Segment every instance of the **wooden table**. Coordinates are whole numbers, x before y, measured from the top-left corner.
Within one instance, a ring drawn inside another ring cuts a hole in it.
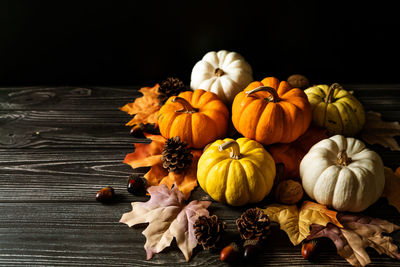
[[[146,201],[148,197],[135,197],[126,191],[127,178],[133,171],[129,166],[122,163],[125,155],[135,149],[133,143],[144,141],[130,136],[128,128],[123,125],[130,117],[117,109],[141,94],[137,92],[138,87],[124,88],[84,87],[26,87],[21,88],[0,88],[0,266],[24,265],[79,266],[140,266],[155,265],[176,266],[226,265],[220,262],[218,253],[206,251],[197,248],[191,261],[187,263],[175,244],[149,261],[145,260],[143,228],[130,228],[118,222],[123,213],[131,210],[130,201]],[[314,264],[302,259],[299,246],[293,247],[284,232],[275,225],[271,236],[259,255],[257,265],[293,266],[314,265],[348,265],[345,260],[338,256],[333,245],[326,246],[321,253],[319,261]],[[368,110],[380,111],[386,120],[400,121],[400,85],[348,85],[348,89],[353,90]],[[211,213],[216,214],[227,223],[227,234],[233,238],[237,238],[235,221],[246,208],[231,208],[219,203],[213,203],[210,209]],[[364,213],[400,224],[400,214],[382,198]],[[95,201],[95,194],[102,186],[113,186],[118,194],[118,202],[111,205],[103,205]],[[370,146],[381,155],[386,166],[395,167],[400,166],[400,152],[393,152],[378,146]],[[399,266],[400,262],[381,255],[370,249],[371,266]],[[191,198],[204,197],[204,192],[198,187]],[[400,233],[394,233],[395,240],[400,241]]]

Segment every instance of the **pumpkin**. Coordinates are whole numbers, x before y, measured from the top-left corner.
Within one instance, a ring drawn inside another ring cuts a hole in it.
[[[293,88],[285,81],[279,82],[279,80],[273,77],[267,77],[260,82],[256,81],[249,84],[245,90],[239,93],[235,98],[232,105],[232,122],[237,131],[246,137],[257,141],[265,145],[276,143],[289,143],[295,140],[307,130],[310,124],[312,115],[311,111],[311,107],[304,92],[297,88]]]
[[[200,61],[195,64],[191,74],[191,89],[203,89],[215,93],[227,104],[231,104],[235,95],[248,85],[253,80],[251,67],[241,55],[235,52],[231,52],[224,50],[217,52],[213,51],[206,54]]]
[[[273,186],[276,171],[274,161],[269,153],[264,149],[262,145],[255,141],[247,138],[240,138],[235,140],[227,138],[223,140],[217,140],[208,147],[199,159],[197,175],[199,184],[203,190],[211,196],[214,200],[234,206],[240,206],[249,203],[255,203],[261,201],[271,190]]]
[[[282,178],[286,179],[289,178],[293,179],[300,180],[300,176],[299,169],[300,163],[303,158],[308,152],[313,145],[322,140],[328,138],[326,134],[327,130],[319,127],[312,124],[306,132],[292,143],[285,143],[287,144],[280,143],[271,145],[267,147],[273,158],[276,163],[284,163],[284,172]]]
[[[340,211],[345,211],[358,212],[364,210],[376,201],[382,194],[385,184],[384,167],[381,159],[377,153],[365,147],[364,143],[354,138],[347,138],[341,135],[336,135],[330,138],[322,140],[313,146],[301,162],[300,167],[300,173],[302,180],[304,190],[311,198],[322,204],[330,206]]]
[[[177,96],[170,97],[164,105],[160,109],[158,113],[158,123],[161,135],[166,138],[179,136],[182,141],[187,142],[189,147],[198,148],[202,148],[216,139],[226,137],[229,118],[229,111],[222,101],[213,93],[198,89],[200,90],[182,92]]]
[[[365,113],[362,105],[352,94],[345,90],[339,84],[335,83],[330,86],[326,85],[319,85],[311,87],[305,90],[312,107],[313,115],[313,121],[320,126],[328,129],[330,135],[340,134],[347,136],[354,136],[361,130],[365,122]]]

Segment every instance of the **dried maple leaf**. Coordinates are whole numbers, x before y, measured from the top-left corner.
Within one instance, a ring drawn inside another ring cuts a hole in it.
[[[204,201],[192,200],[189,204],[185,205],[184,201],[185,199],[184,195],[175,186],[171,189],[164,185],[154,186],[148,188],[151,197],[149,201],[145,202],[132,202],[132,212],[124,213],[119,221],[130,226],[143,223],[150,223],[142,233],[146,238],[146,242],[144,246],[147,256],[147,260],[151,259],[154,254],[158,253],[171,244],[173,238],[175,237],[178,246],[184,255],[187,262],[191,257],[193,248],[197,247],[197,240],[194,234],[194,229],[193,225],[199,216],[209,216],[208,208],[211,203],[210,201]]]
[[[271,220],[280,224],[280,228],[287,233],[288,236],[293,245],[299,245],[310,233],[310,225],[314,224],[325,225],[329,223],[332,223],[342,228],[342,226],[336,217],[336,211],[328,210],[326,206],[309,201],[305,201],[299,211],[296,205],[290,205],[292,206],[277,204],[273,204],[267,207],[263,210]]]
[[[197,185],[197,163],[203,151],[197,150],[192,150],[193,159],[191,165],[182,173],[169,172],[163,167],[162,156],[162,152],[166,139],[159,135],[155,135],[145,134],[146,137],[153,141],[149,144],[135,144],[135,151],[126,155],[123,163],[129,164],[132,168],[147,167],[152,167],[144,176],[147,180],[148,186],[154,186],[164,184],[171,188],[175,184],[184,194],[187,199],[190,195],[190,193]]]
[[[400,212],[400,193],[399,195],[400,189],[400,176],[396,175],[393,171],[393,170],[387,167],[386,166],[384,170],[385,174],[385,186],[384,191],[382,196],[387,198],[389,204],[393,206]],[[396,169],[396,173],[398,172]]]
[[[400,126],[399,122],[386,122],[382,121],[380,113],[369,111],[366,115],[366,122],[362,131],[361,136],[364,141],[369,144],[379,144],[394,151],[400,151],[400,147],[397,142],[393,137],[396,136],[400,136]]]
[[[368,247],[372,247],[380,254],[385,254],[393,258],[400,260],[400,255],[397,247],[393,242],[391,237],[382,235],[382,233],[390,233],[399,229],[400,227],[385,220],[378,219],[360,215],[350,215],[338,214],[338,218],[344,228],[340,228],[330,223],[326,226],[312,224],[310,234],[307,238],[307,240],[323,237],[327,237],[333,241],[337,249],[339,255],[347,260],[352,266],[365,266],[371,262],[369,257],[365,249]]]
[[[135,116],[125,125],[130,126],[134,126],[142,124],[153,124],[157,127],[157,115],[159,108],[160,110],[159,101],[157,98],[159,85],[157,84],[153,87],[144,87],[139,90],[144,96],[136,98],[134,102],[127,104],[120,108],[120,110]]]

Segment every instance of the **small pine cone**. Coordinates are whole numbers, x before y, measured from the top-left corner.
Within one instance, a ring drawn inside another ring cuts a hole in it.
[[[236,224],[238,228],[241,238],[246,240],[249,239],[253,239],[258,240],[266,238],[270,232],[270,222],[268,217],[263,211],[256,208],[252,208],[247,210],[242,214],[240,218],[236,220]]]
[[[203,216],[199,216],[199,217],[194,224],[194,233],[198,242],[198,243],[202,245],[204,250],[208,250],[214,248],[218,242],[222,233],[226,227],[225,223],[219,220],[217,216],[215,215],[209,217]]]
[[[177,78],[174,78],[170,77],[165,80],[161,82],[159,87],[158,90],[158,95],[157,97],[159,101],[159,105],[161,106],[167,101],[169,97],[178,95],[182,92],[187,91],[188,89],[182,81]]]
[[[187,147],[187,143],[180,140],[179,136],[167,139],[163,149],[162,155],[163,167],[169,171],[169,172],[173,172],[178,173],[189,167],[192,161],[193,155],[191,154],[191,150]]]

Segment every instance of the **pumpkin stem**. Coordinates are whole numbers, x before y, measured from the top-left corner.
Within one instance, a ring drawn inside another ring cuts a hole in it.
[[[341,85],[337,83],[334,83],[329,87],[326,98],[325,99],[325,103],[330,103],[334,102],[332,100],[334,93],[336,89],[342,89],[342,86]]]
[[[226,149],[231,148],[232,150],[230,154],[230,157],[233,159],[240,159],[241,157],[240,152],[240,148],[237,142],[233,140],[229,141],[228,141],[223,144],[219,146],[219,151],[222,151]]]
[[[176,112],[190,113],[194,113],[198,112],[198,109],[193,107],[187,100],[181,97],[176,97],[172,99],[172,102],[177,102],[182,105],[183,109],[179,110],[176,110]]]
[[[340,165],[344,166],[348,166],[352,161],[352,159],[347,155],[346,150],[343,150],[339,152],[337,156],[337,163]]]
[[[281,100],[277,92],[274,88],[267,86],[262,86],[258,87],[249,91],[244,92],[249,96],[251,94],[261,91],[266,91],[270,93],[272,95],[270,96],[271,97],[264,99],[270,102],[276,103],[277,102],[281,101]]]
[[[215,76],[219,77],[225,74],[225,73],[222,69],[218,68],[215,70]]]

